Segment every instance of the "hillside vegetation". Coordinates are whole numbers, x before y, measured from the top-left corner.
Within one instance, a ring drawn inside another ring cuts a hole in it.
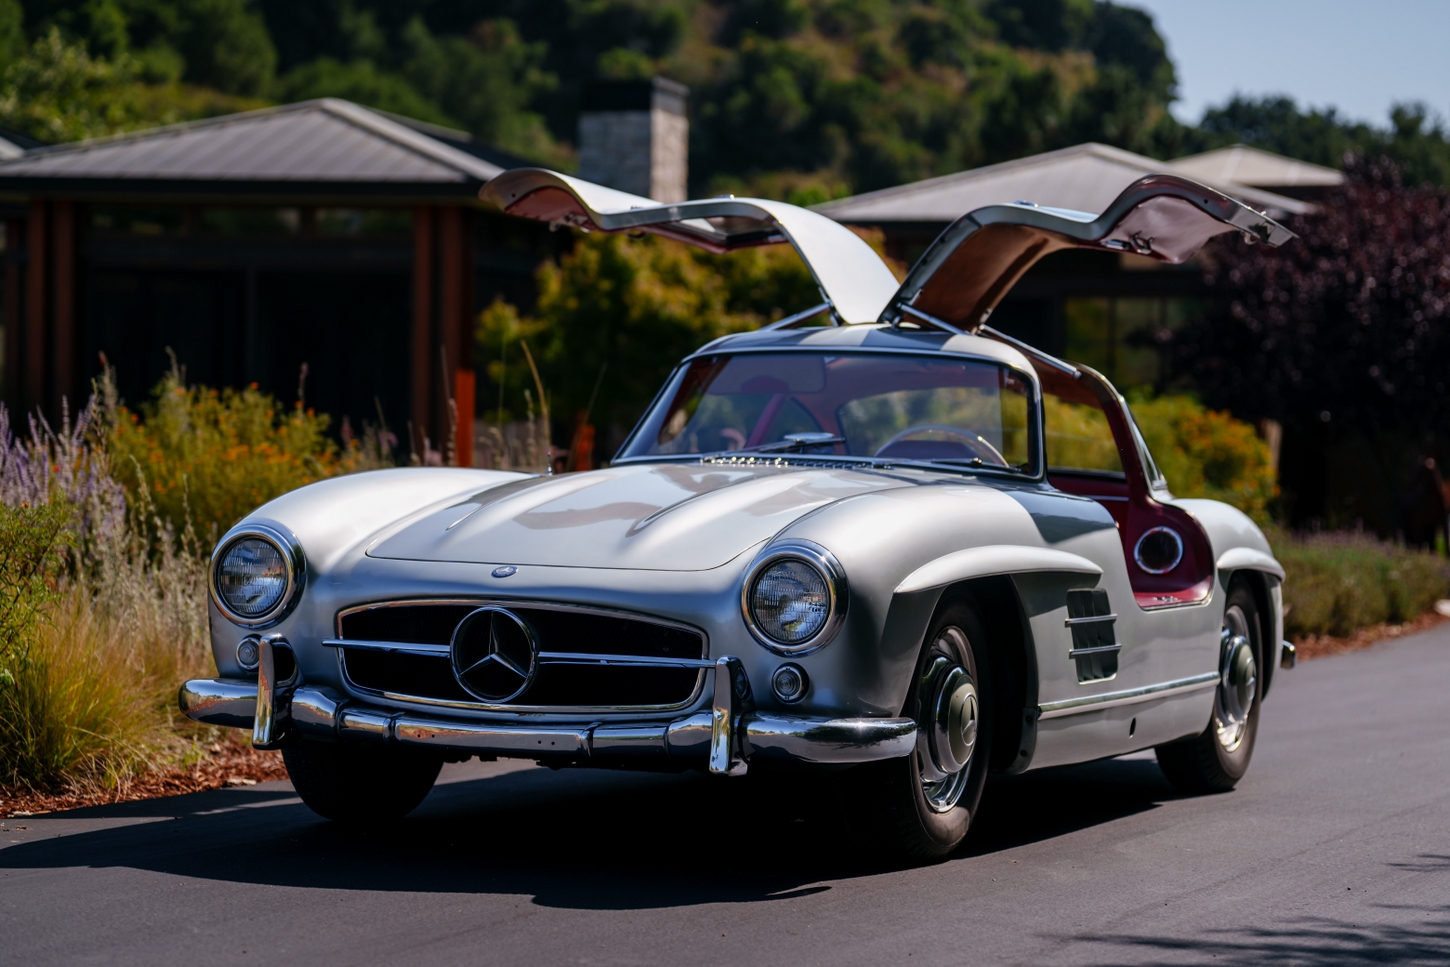
[[[1302,111],[1288,99],[1233,100],[1189,127],[1167,113],[1175,95],[1176,74],[1150,16],[1136,8],[1099,0],[306,0],[0,0],[0,125],[45,141],[63,141],[320,96],[337,96],[423,120],[457,126],[515,155],[570,168],[580,88],[592,79],[667,75],[692,86],[692,192],[746,191],[805,202],[888,186],[1093,139],[1164,158],[1242,140],[1320,163],[1338,164],[1345,153],[1390,153],[1413,181],[1450,181],[1450,145],[1441,126],[1419,105],[1400,106],[1383,129],[1341,120],[1333,111]]]

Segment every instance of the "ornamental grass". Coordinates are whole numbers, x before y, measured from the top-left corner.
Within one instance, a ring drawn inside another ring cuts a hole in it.
[[[341,444],[326,435],[327,419],[298,406],[287,408],[254,388],[219,393],[185,384],[174,369],[137,414],[118,403],[109,373],[98,380],[92,400],[72,421],[67,414],[56,429],[37,416],[18,434],[0,406],[0,785],[36,790],[117,789],[153,767],[181,765],[198,756],[206,729],[193,725],[176,710],[176,688],[182,680],[216,674],[207,633],[206,570],[214,537],[256,506],[317,478],[388,464],[383,433],[367,427],[361,440],[346,434]]]

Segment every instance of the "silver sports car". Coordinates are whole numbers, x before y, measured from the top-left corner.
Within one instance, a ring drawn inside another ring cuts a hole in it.
[[[718,251],[782,241],[794,245],[818,281],[824,301],[761,330],[718,339],[682,361],[607,469],[557,476],[446,468],[388,470],[324,480],[263,505],[221,538],[213,556],[209,623],[219,678],[185,683],[179,705],[194,720],[251,729],[257,747],[280,748],[300,798],[323,816],[341,820],[405,815],[427,795],[444,761],[513,755],[556,765],[697,769],[732,777],[760,767],[826,772],[860,837],[909,860],[939,859],[963,841],[990,773],[1011,773],[1154,748],[1167,776],[1184,790],[1227,790],[1245,773],[1272,673],[1295,662],[1282,636],[1281,568],[1255,523],[1224,503],[1173,497],[1121,395],[1096,371],[1036,351],[985,324],[1006,291],[1044,254],[1076,246],[1182,262],[1211,237],[1231,230],[1273,246],[1294,237],[1271,219],[1211,189],[1168,175],[1143,177],[1098,216],[1014,202],[964,215],[937,239],[901,285],[863,240],[828,218],[784,203],[728,197],[664,205],[551,172],[524,168],[497,177],[484,194],[511,214],[596,231],[651,232]]]

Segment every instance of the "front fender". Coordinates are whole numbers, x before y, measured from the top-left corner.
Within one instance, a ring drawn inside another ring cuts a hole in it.
[[[989,545],[948,553],[919,567],[895,588],[895,594],[904,594],[942,587],[975,578],[1031,572],[1063,572],[1101,576],[1102,568],[1086,558],[1064,551],[1049,548],[1014,545]]]

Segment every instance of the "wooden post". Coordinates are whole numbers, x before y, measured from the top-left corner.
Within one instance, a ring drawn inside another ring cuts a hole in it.
[[[439,315],[444,357],[453,371],[450,379],[457,420],[454,439],[457,466],[472,467],[474,398],[475,380],[472,363],[472,330],[471,263],[465,270],[468,250],[465,212],[457,205],[440,208],[438,237],[440,270]],[[446,408],[447,400],[439,399]]]
[[[76,320],[76,248],[75,203],[70,200],[57,200],[52,203],[53,270],[52,275],[54,289],[52,320],[53,333],[50,406],[52,414],[60,414],[62,398],[67,400],[73,413],[77,407],[76,382],[78,342]]]
[[[433,210],[429,206],[418,206],[414,211],[413,225],[414,241],[412,284],[413,288],[413,306],[410,348],[411,362],[411,411],[412,437],[410,447],[422,457],[422,437],[431,432],[431,418],[433,356],[431,319],[433,307]]]
[[[475,373],[473,369],[458,368],[454,375],[454,390],[456,405],[456,462],[459,467],[473,467],[473,446],[475,431],[474,407],[475,393]]]
[[[23,324],[21,289],[21,275],[18,253],[23,247],[24,221],[18,218],[6,219],[6,245],[3,283],[4,287],[3,317],[4,321],[4,399],[14,418],[18,417],[23,405],[20,393],[21,363],[21,332]]]
[[[27,268],[26,293],[26,314],[24,340],[24,370],[21,382],[23,408],[27,411],[44,403],[46,329],[46,257],[48,245],[46,226],[47,205],[42,199],[31,200],[27,232],[27,249],[29,261]]]

